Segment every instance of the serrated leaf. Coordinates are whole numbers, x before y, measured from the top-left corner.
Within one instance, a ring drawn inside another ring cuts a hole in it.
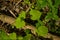
[[[37,30],[37,32],[39,36],[43,36],[43,37],[47,35],[48,31],[47,27],[43,26],[39,26]]]
[[[31,9],[30,13],[32,21],[33,20],[38,20],[40,18],[41,14],[41,12],[37,10]]]
[[[25,24],[24,20],[26,16],[25,12],[23,10],[20,15],[19,13],[19,17],[16,19],[15,24],[16,28],[21,28],[25,26]]]
[[[16,33],[10,33],[9,38],[12,40],[16,40]]]
[[[22,11],[19,15],[19,18],[25,18],[26,16],[26,12]]]
[[[21,28],[25,26],[25,22],[19,18],[17,18],[15,24],[16,28]]]

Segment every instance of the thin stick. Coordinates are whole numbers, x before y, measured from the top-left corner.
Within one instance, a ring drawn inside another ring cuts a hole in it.
[[[19,0],[15,5],[16,6],[23,0]]]
[[[16,19],[16,15],[10,10],[9,11]]]
[[[26,13],[30,10],[31,6],[31,5],[30,3],[28,10],[27,8]]]

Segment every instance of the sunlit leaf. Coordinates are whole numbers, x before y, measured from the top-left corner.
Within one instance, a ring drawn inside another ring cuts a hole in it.
[[[10,33],[9,38],[12,40],[16,40],[16,33]]]
[[[25,24],[24,20],[26,16],[24,11],[22,11],[20,15],[19,13],[19,17],[16,19],[15,24],[16,28],[21,28],[25,26]]]
[[[25,22],[19,18],[17,18],[15,24],[16,28],[21,28],[25,26]]]
[[[47,35],[48,31],[47,27],[43,26],[39,26],[37,30],[37,32],[39,36],[43,36],[43,37]]]
[[[40,18],[41,14],[41,12],[37,10],[31,9],[30,13],[32,21],[33,20],[38,20]]]
[[[19,18],[25,18],[26,16],[26,12],[22,11],[19,15]]]

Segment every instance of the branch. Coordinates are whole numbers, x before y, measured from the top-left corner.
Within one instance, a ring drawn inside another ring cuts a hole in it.
[[[15,21],[15,19],[9,16],[1,14],[0,16],[0,20],[4,22],[5,23],[11,24],[12,25]],[[35,31],[36,28],[35,27],[31,25],[26,25],[28,26],[23,27],[24,30],[29,29],[31,30],[33,34],[36,34]],[[46,37],[47,38],[51,38],[52,36],[53,40],[60,40],[60,37],[53,35],[49,33],[48,34]]]
[[[0,20],[4,22],[5,23],[11,24],[14,23],[15,19],[12,17],[5,15],[1,14],[0,16]]]

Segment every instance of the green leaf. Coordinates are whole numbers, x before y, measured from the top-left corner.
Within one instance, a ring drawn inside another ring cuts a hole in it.
[[[25,18],[26,16],[26,12],[24,11],[22,11],[19,15],[18,19],[19,18]]]
[[[54,15],[53,18],[54,20],[58,20],[60,18],[56,15]]]
[[[51,28],[51,32],[56,32],[56,29],[55,28]]]
[[[60,0],[55,0],[55,3],[54,5],[57,9],[60,4]]]
[[[37,32],[39,36],[43,36],[43,37],[47,35],[48,31],[47,27],[43,26],[39,26],[37,30],[35,31]]]
[[[50,7],[54,6],[52,4],[52,0],[47,0],[48,3]]]
[[[15,24],[16,28],[21,28],[25,26],[25,22],[19,18],[17,18]]]
[[[53,16],[51,12],[47,13],[47,16],[45,17],[45,21],[47,21],[47,22],[51,19],[52,19]]]
[[[27,34],[31,33],[31,30],[30,29],[26,29],[25,32]]]
[[[27,34],[23,39],[24,40],[30,40],[32,35],[31,34]]]
[[[31,9],[30,13],[32,21],[33,20],[38,20],[40,18],[41,14],[41,12],[37,10]]]
[[[12,40],[16,40],[16,33],[10,33],[9,38]]]
[[[48,4],[46,0],[36,0],[37,2],[37,4],[36,4],[39,9],[47,6],[47,4]]]
[[[43,22],[39,20],[37,24],[36,22],[36,26],[38,29],[39,26],[43,26],[45,24]]]
[[[20,36],[16,39],[21,40],[23,40],[23,38],[24,37]]]
[[[28,4],[31,2],[28,0],[24,0],[25,3]]]
[[[5,31],[1,30],[0,31],[0,40],[16,40],[16,33],[12,33],[9,35],[7,35]]]
[[[15,24],[16,28],[21,28],[25,26],[25,21],[24,20],[26,16],[25,12],[23,10],[20,15],[19,13],[19,17],[16,19]]]
[[[0,40],[8,40],[9,38],[5,31],[1,30],[0,31]]]
[[[54,15],[58,13],[58,9],[54,7],[52,7],[52,14]]]

